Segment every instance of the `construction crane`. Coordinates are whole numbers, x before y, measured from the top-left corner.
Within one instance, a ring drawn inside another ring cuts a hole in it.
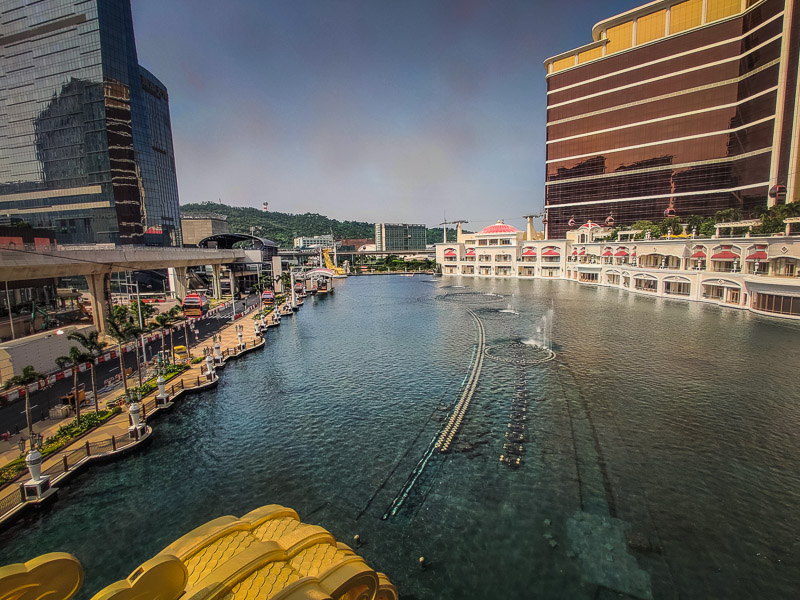
[[[465,220],[457,220],[448,222],[446,220],[439,224],[443,226],[443,243],[447,243],[447,224],[457,225],[469,222]]]
[[[322,251],[326,268],[330,269],[337,275],[346,275],[346,272],[344,268],[336,266],[334,262],[330,259],[330,249],[325,247]]]

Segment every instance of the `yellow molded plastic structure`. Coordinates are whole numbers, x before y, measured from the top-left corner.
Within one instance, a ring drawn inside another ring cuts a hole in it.
[[[84,577],[84,571],[79,561],[73,555],[58,552],[43,555],[26,562],[0,567],[0,600],[67,600],[76,594],[82,585]]]
[[[301,523],[296,511],[277,505],[268,505],[248,513],[240,519],[230,516],[218,518],[196,529],[179,539],[134,571],[127,579],[111,584],[94,596],[93,600],[322,600],[398,600],[396,589],[383,574],[377,573],[347,546],[337,542],[328,531],[320,527]],[[67,554],[55,553],[42,556],[27,563],[0,568],[0,600],[68,600],[82,585],[83,571],[77,559]]]

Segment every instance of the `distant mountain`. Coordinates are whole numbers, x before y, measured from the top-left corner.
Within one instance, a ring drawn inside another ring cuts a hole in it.
[[[181,214],[215,213],[226,215],[230,231],[234,233],[250,233],[252,227],[262,227],[254,234],[275,241],[281,248],[292,248],[294,237],[321,235],[333,233],[334,238],[374,238],[375,231],[373,223],[353,221],[339,221],[315,213],[295,214],[276,212],[264,212],[256,208],[227,206],[219,203],[207,202],[201,203],[181,205]]]
[[[260,209],[248,207],[237,207],[211,202],[181,205],[181,213],[185,215],[214,213],[226,216],[231,233],[250,233],[252,227],[262,227],[254,234],[274,241],[282,248],[291,248],[295,237],[321,235],[333,233],[334,239],[367,238],[374,239],[375,235],[374,223],[354,221],[339,221],[316,213],[296,214],[276,212],[264,212]],[[427,229],[427,244],[442,243],[443,234],[442,227]],[[448,228],[448,241],[455,241],[456,237],[455,229]]]

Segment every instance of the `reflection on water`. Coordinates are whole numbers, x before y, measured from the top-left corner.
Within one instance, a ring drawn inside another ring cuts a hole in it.
[[[120,462],[91,468],[63,487],[53,508],[6,531],[0,550],[0,565],[52,551],[70,551],[79,557],[88,571],[83,598],[130,571],[183,533],[221,514],[240,515],[262,504],[281,503],[297,509],[303,521],[321,524],[344,541],[357,534],[367,543],[359,550],[374,567],[385,572],[408,598],[611,598],[622,592],[638,598],[789,598],[800,588],[797,508],[800,498],[800,411],[790,375],[800,361],[798,326],[737,311],[643,297],[559,281],[474,281],[373,276],[338,281],[335,296],[308,300],[299,313],[268,334],[268,349],[228,365],[218,390],[186,399],[154,422],[155,436],[148,448]],[[464,306],[471,306],[485,326],[488,347],[503,348],[518,340],[542,340],[542,317],[552,309],[549,340],[558,357],[552,362],[524,367],[488,360],[460,434],[462,445],[428,469],[413,510],[383,521],[381,517],[438,432],[467,375],[477,334]],[[526,440],[522,466],[515,470],[500,464],[517,383],[527,386]],[[424,554],[430,567],[422,572],[416,560]],[[452,301],[427,301],[447,291]],[[515,315],[505,312],[513,295]]]

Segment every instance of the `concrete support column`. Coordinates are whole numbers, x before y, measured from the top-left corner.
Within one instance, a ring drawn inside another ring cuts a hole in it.
[[[238,284],[234,269],[234,265],[229,265],[230,286],[232,298],[237,298],[238,290]]]
[[[278,256],[274,256],[271,261],[272,263],[272,268],[273,278],[281,275],[282,271],[281,258]],[[273,288],[276,293],[283,293],[283,286],[281,280],[274,280]]]
[[[222,295],[221,280],[221,265],[215,263],[212,267],[212,294],[215,299],[220,299]]]
[[[87,275],[86,278],[89,289],[89,295],[92,312],[93,323],[98,333],[104,333],[107,328],[107,323],[110,301],[109,285],[110,279],[110,275],[106,273],[102,274]]]
[[[185,297],[187,292],[186,267],[170,267],[168,270],[168,282],[170,290],[175,296],[179,300]]]

